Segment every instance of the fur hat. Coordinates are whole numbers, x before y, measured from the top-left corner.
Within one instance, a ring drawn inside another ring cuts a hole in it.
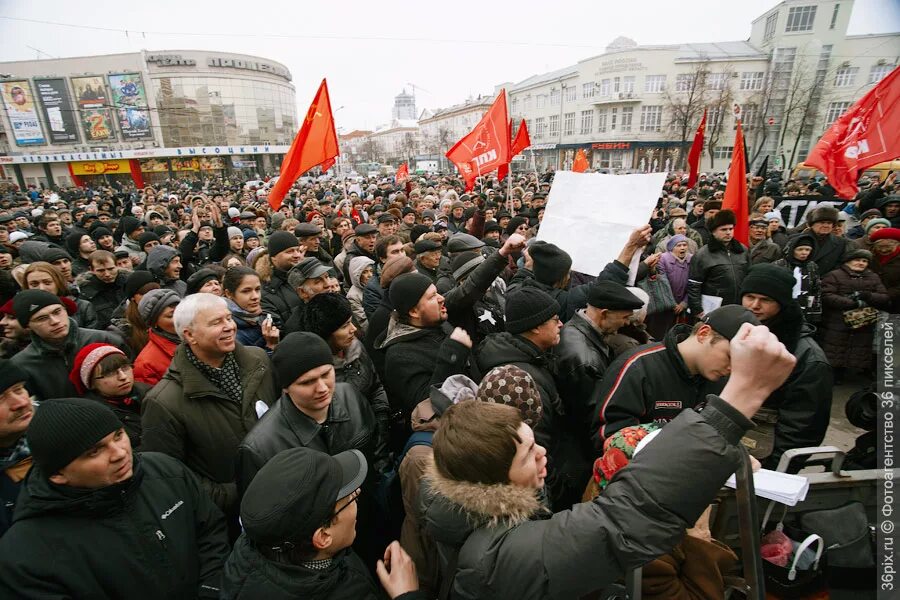
[[[807,224],[810,226],[818,222],[823,222],[827,221],[836,224],[838,221],[838,210],[829,204],[821,204],[808,211],[806,215]]]
[[[713,232],[720,227],[729,225],[733,226],[737,224],[735,213],[729,209],[724,209],[718,211],[715,215],[707,220],[707,228],[709,232]]]
[[[331,335],[345,324],[352,316],[352,311],[349,301],[342,295],[338,293],[322,293],[316,295],[306,303],[301,313],[301,329],[317,335],[327,341]]]

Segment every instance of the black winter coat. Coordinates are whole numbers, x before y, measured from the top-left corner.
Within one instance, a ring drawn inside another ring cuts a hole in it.
[[[184,464],[164,455],[146,453],[134,455],[134,476],[127,481],[97,490],[88,490],[54,485],[34,466],[25,481],[16,509],[14,524],[0,542],[0,597],[21,599],[76,598],[183,599],[218,598],[223,564],[229,552],[224,518]]]
[[[13,363],[25,371],[29,377],[26,383],[27,389],[40,400],[78,396],[74,386],[68,378],[78,352],[86,345],[98,342],[106,343],[127,350],[124,340],[118,335],[110,332],[79,328],[71,317],[69,334],[63,346],[50,345],[34,334],[31,335],[31,343],[11,359]]]
[[[91,303],[97,316],[97,323],[96,328],[102,330],[110,326],[115,309],[125,300],[124,287],[128,277],[126,273],[120,271],[113,283],[107,284],[101,281],[93,274],[87,275],[85,282],[80,285],[80,299],[85,300]]]
[[[300,447],[307,447],[332,455],[351,449],[360,450],[365,456],[373,474],[386,465],[388,459],[386,434],[379,426],[369,402],[355,387],[348,383],[336,383],[326,422],[320,424],[300,411],[287,394],[282,396],[263,416],[238,446],[236,459],[239,494],[242,495],[256,474],[270,459],[283,450]]]
[[[241,535],[225,565],[221,600],[297,600],[301,598],[320,600],[386,600],[387,596],[374,580],[361,559],[351,550],[339,553],[327,569],[315,570],[301,566],[278,563],[266,559],[245,536]],[[420,592],[410,592],[399,596],[396,600],[425,600],[426,596]]]
[[[722,305],[739,304],[741,284],[750,266],[750,258],[746,247],[733,238],[726,246],[714,238],[710,238],[706,246],[702,247],[691,259],[688,284],[688,303],[692,314],[697,317],[702,311],[702,295],[722,297]]]
[[[269,282],[265,283],[262,290],[262,297],[261,302],[263,311],[271,315],[276,326],[283,327],[290,317],[294,309],[301,305],[301,300],[295,289],[294,291],[287,282],[288,273],[274,268]]]
[[[856,249],[855,243],[851,240],[831,234],[824,236],[815,235],[810,229],[807,233],[811,234],[815,238],[816,246],[810,258],[818,265],[820,273],[825,274],[829,273],[840,266],[843,262],[843,258],[846,253]]]
[[[873,343],[875,332],[875,324],[855,329],[848,328],[843,318],[843,312],[863,305],[886,311],[890,306],[890,300],[885,287],[876,273],[868,269],[860,273],[853,272],[845,264],[826,275],[822,280],[822,300],[824,307],[823,318],[819,328],[819,337],[824,351],[832,367],[848,367],[869,371],[874,365]]]
[[[441,327],[419,328],[399,322],[395,316],[391,315],[387,330],[377,339],[375,347],[385,353],[383,380],[392,408],[403,412],[406,422],[417,404],[430,397],[431,385],[442,385],[445,379],[451,375],[465,373],[470,349],[449,338],[453,328],[445,322]]]
[[[391,410],[386,391],[362,342],[355,338],[343,357],[333,357],[336,382],[351,384],[367,399],[374,413],[378,427],[382,431],[381,435],[388,436],[391,414]]]
[[[555,375],[565,411],[573,416],[573,422],[582,425],[584,442],[588,441],[590,434],[590,424],[596,411],[593,402],[596,398],[595,390],[602,380],[609,365],[615,358],[615,353],[604,341],[603,336],[586,317],[581,310],[560,331],[560,342],[554,351],[556,358]]]
[[[574,599],[604,588],[628,571],[670,551],[711,502],[738,464],[740,439],[752,423],[718,397],[710,396],[703,412],[685,411],[623,469],[597,499],[551,515],[542,510],[535,491],[512,485],[488,485],[448,480],[431,468],[421,495],[424,528],[436,540],[442,561],[441,569],[447,577],[447,558],[459,551],[450,597],[454,599],[481,600],[513,598],[517,600]]]
[[[505,330],[503,310],[491,287],[494,281],[507,266],[507,258],[494,251],[467,276],[463,282],[449,290],[444,296],[444,300],[448,315],[448,322],[466,330],[475,345],[479,344],[487,334]],[[495,324],[491,324],[489,319],[495,320]]]
[[[573,415],[566,412],[558,393],[553,373],[553,356],[543,352],[523,337],[504,332],[488,336],[475,352],[475,363],[482,377],[495,367],[503,365],[513,365],[527,372],[534,380],[540,392],[542,404],[542,418],[535,430],[535,438],[548,452],[548,491],[553,510],[563,510],[579,500],[590,475],[592,458],[584,426],[576,421]]]

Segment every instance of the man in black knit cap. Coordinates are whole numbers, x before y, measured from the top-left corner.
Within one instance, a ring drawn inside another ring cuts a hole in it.
[[[23,485],[12,526],[0,541],[0,598],[92,597],[150,598],[218,598],[223,563],[229,551],[223,514],[216,508],[190,471],[181,462],[159,453],[133,454],[129,439],[113,411],[101,403],[79,398],[60,398],[45,402],[34,413],[27,436],[34,464]]]
[[[293,233],[285,231],[276,231],[269,236],[267,248],[270,262],[273,268],[271,279],[262,288],[262,303],[263,311],[271,315],[276,326],[283,327],[294,309],[301,305],[301,301],[295,290],[288,284],[288,272],[304,258],[304,249],[300,247],[299,241]]]
[[[764,466],[774,469],[785,451],[793,448],[817,446],[822,443],[830,420],[833,386],[833,371],[824,352],[813,337],[816,329],[804,321],[799,303],[792,297],[796,279],[787,268],[770,264],[752,266],[744,280],[741,289],[743,306],[751,311],[798,360],[788,379],[765,401],[761,413],[775,411],[777,415],[772,453],[764,459]],[[802,466],[801,460],[791,468],[797,472]]]

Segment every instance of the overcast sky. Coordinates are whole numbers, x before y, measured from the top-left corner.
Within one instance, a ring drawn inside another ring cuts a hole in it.
[[[563,67],[601,52],[616,36],[627,36],[642,44],[747,40],[752,20],[778,3],[774,0],[643,0],[627,2],[612,0],[520,0],[513,2],[458,0],[454,2],[372,1],[162,0],[150,2],[46,0],[0,0],[0,16],[54,22],[78,27],[0,19],[0,60],[64,57],[147,50],[202,49],[251,54],[277,60],[291,69],[300,114],[304,113],[322,77],[328,78],[333,108],[345,107],[336,114],[337,126],[345,131],[357,128],[373,128],[390,120],[394,95],[415,83],[417,109],[445,107],[462,101],[469,95],[491,94],[495,85],[507,81],[517,82],[533,74]],[[900,0],[856,0],[850,24],[850,34],[900,32]]]

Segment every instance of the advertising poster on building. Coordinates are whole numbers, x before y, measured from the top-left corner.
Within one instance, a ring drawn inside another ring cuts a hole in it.
[[[199,161],[195,158],[180,158],[178,159],[171,159],[172,171],[199,171]]]
[[[168,172],[168,166],[165,159],[160,159],[150,158],[152,159],[140,160],[141,172]]]
[[[86,140],[90,142],[107,140],[115,138],[111,123],[108,109],[110,102],[106,89],[103,76],[84,76],[71,78],[76,102],[81,109],[81,121]]]
[[[18,146],[25,146],[44,145],[46,141],[43,135],[36,109],[30,82],[24,81],[4,81],[0,87],[11,125],[15,141]]]
[[[34,81],[38,97],[40,98],[42,110],[49,133],[50,141],[54,143],[78,143],[77,124],[77,115],[75,111],[64,79],[58,78],[56,79],[35,79]]]
[[[146,93],[140,73],[109,74],[109,80],[114,109],[121,133],[125,140],[136,139],[144,139],[152,137],[150,126],[150,117]]]
[[[225,162],[223,157],[201,157],[199,160],[199,167],[201,171],[218,170],[223,170],[225,167]]]

